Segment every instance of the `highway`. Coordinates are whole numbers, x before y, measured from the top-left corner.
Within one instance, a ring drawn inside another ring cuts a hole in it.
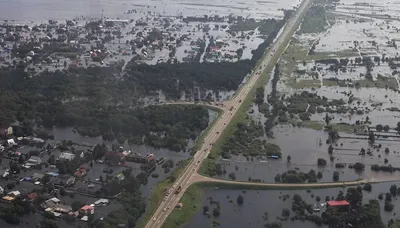
[[[312,0],[303,0],[303,1],[286,25],[284,29],[278,38],[271,46],[266,56],[262,60],[257,69],[254,69],[252,74],[246,84],[240,88],[232,99],[224,102],[222,106],[217,106],[223,110],[223,111],[214,125],[205,138],[201,148],[194,156],[193,160],[185,169],[172,187],[170,192],[161,203],[151,219],[145,226],[147,228],[160,228],[168,216],[179,202],[180,199],[188,187],[193,183],[199,181],[197,172],[204,159],[206,159],[214,143],[216,142],[227,125],[236,113],[242,102],[256,83],[262,73],[266,68],[268,64],[275,64],[287,45],[290,39],[293,35],[310,5]],[[181,191],[177,194],[174,193],[179,187],[181,185]]]

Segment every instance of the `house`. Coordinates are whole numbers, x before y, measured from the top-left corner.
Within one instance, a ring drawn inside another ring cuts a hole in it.
[[[68,213],[73,209],[69,206],[64,204],[59,203],[61,202],[58,198],[54,197],[52,198],[47,200],[43,203],[41,204],[42,208],[43,208],[47,211],[63,213]]]
[[[124,180],[125,178],[124,174],[122,173],[117,174],[114,178],[116,180],[120,182]]]
[[[53,209],[53,211],[63,213],[68,213],[72,210],[71,206],[70,206],[63,204],[56,204],[56,205]]]
[[[18,144],[13,140],[15,139],[9,139],[8,138],[7,143],[9,146],[14,146]]]
[[[70,153],[66,152],[62,152],[59,157],[58,159],[61,161],[70,161],[74,159],[75,158],[75,154]]]
[[[34,173],[31,179],[33,182],[39,181],[43,179],[42,178],[44,177],[44,174],[36,173]]]
[[[85,215],[94,214],[94,207],[90,205],[85,205],[81,207],[79,211],[81,213],[79,214]]]
[[[8,193],[9,194],[1,198],[4,200],[10,202],[14,201],[16,197],[17,198],[19,195],[20,197],[20,192],[18,191],[12,191]]]
[[[35,192],[31,192],[33,193],[28,194],[28,196],[27,196],[30,201],[32,201],[38,197],[38,194]]]
[[[75,178],[76,177],[79,178],[85,176],[87,173],[88,172],[84,169],[80,169],[78,170],[74,173]]]
[[[75,177],[71,177],[67,180],[66,185],[69,186],[70,186],[74,184],[76,179]]]
[[[28,163],[35,164],[33,165],[38,165],[42,163],[42,161],[40,157],[36,156],[31,156],[27,162]]]
[[[333,200],[327,202],[327,207],[333,207],[346,210],[350,205],[348,201],[344,200],[337,201]]]
[[[94,202],[94,205],[97,206],[104,206],[108,204],[109,202],[109,200],[107,199],[102,198]]]

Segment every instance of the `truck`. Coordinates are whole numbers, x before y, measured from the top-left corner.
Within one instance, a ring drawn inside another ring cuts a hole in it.
[[[182,188],[181,184],[179,187],[178,185],[177,191],[176,189],[175,194],[179,194]]]

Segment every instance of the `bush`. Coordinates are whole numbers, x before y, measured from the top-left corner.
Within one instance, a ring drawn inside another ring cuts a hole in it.
[[[387,212],[389,212],[393,211],[394,207],[394,204],[390,203],[391,202],[386,201],[384,206],[384,210]]]
[[[372,185],[370,183],[366,183],[363,187],[363,190],[370,192],[372,189]]]

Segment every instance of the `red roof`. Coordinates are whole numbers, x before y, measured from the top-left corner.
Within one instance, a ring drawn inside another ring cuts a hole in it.
[[[81,210],[85,211],[88,210],[92,210],[95,208],[89,205],[85,205],[81,207]]]
[[[337,201],[331,200],[333,201],[328,201],[327,204],[331,206],[348,206],[349,204],[350,203],[345,200]]]
[[[38,197],[37,193],[33,192],[33,193],[28,194],[28,198],[31,200],[36,199],[34,198]]]

